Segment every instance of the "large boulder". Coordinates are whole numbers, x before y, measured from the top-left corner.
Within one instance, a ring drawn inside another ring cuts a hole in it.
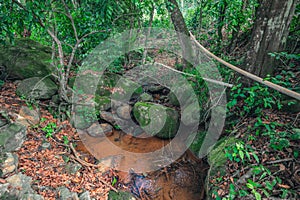
[[[160,138],[167,139],[174,138],[178,130],[179,124],[179,115],[177,111],[171,108],[163,106],[158,104],[142,102],[138,102],[134,105],[133,110],[133,114],[135,118],[147,134],[154,136],[154,135]]]
[[[49,74],[55,70],[50,64],[51,58],[51,53],[52,51],[50,47],[46,47],[35,41],[25,38],[20,39],[16,39],[14,45],[1,46],[0,53],[0,66],[4,66],[9,79],[21,80],[32,77],[43,77]]]
[[[51,99],[53,95],[55,95],[56,94],[58,90],[58,86],[49,78],[33,77],[24,80],[20,82],[17,88],[16,93],[18,96],[31,99]]]

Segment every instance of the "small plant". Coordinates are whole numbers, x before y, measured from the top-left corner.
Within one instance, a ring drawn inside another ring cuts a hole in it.
[[[248,158],[249,161],[251,161],[251,156],[254,158],[257,163],[259,163],[259,159],[255,152],[254,151],[250,146],[243,144],[245,143],[241,141],[239,142],[236,143],[236,144],[225,148],[225,155],[230,161],[241,162],[245,162],[245,158]]]
[[[65,134],[63,137],[64,144],[67,145],[69,144],[69,140],[67,136]]]
[[[54,132],[55,132],[55,130],[57,127],[55,123],[54,122],[50,122],[45,126],[41,129],[41,130],[46,133],[46,138],[50,138],[52,137]]]

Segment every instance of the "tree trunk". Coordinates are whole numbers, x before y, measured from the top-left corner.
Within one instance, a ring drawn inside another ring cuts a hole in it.
[[[184,35],[178,35],[178,38],[180,42],[182,49],[182,55],[184,59],[183,62],[184,68],[190,67],[190,64],[185,60],[192,60],[193,56],[193,52],[191,43],[189,37],[190,35],[185,22],[182,14],[179,8],[178,4],[176,0],[168,0],[169,6],[167,6],[168,10],[171,15],[171,19],[175,29],[177,32],[182,34]]]
[[[246,69],[250,72],[262,77],[264,77],[268,74],[272,75],[274,71],[275,67],[275,59],[268,54],[270,53],[282,51],[284,50],[288,35],[290,23],[294,13],[297,2],[297,0],[259,0],[260,5],[256,12],[256,18],[253,29],[250,48],[247,54],[246,63]]]

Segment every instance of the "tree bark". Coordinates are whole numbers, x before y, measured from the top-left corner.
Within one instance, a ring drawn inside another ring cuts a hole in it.
[[[193,51],[190,39],[189,38],[190,34],[185,22],[183,16],[181,12],[178,4],[176,0],[168,0],[166,1],[170,4],[167,7],[169,12],[171,15],[171,19],[175,29],[179,34],[178,33],[178,38],[180,42],[182,49],[183,62],[184,68],[190,67],[190,64],[186,61],[189,60],[191,61],[193,58]]]
[[[245,63],[247,71],[248,71],[261,77],[264,77],[268,74],[272,75],[274,71],[275,67],[275,58],[271,57],[268,53],[278,52],[284,50],[288,35],[290,23],[294,13],[297,2],[297,0],[259,0],[260,5],[256,12],[256,19],[254,25],[250,42],[251,42],[250,48],[247,54],[246,62]]]

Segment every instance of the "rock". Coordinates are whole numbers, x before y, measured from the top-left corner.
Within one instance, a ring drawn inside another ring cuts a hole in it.
[[[151,101],[149,102],[153,101],[153,97],[149,94],[148,93],[144,93],[140,95],[140,100],[144,102],[148,102]]]
[[[0,118],[0,128],[6,125],[7,123],[8,122],[4,119]]]
[[[174,106],[180,106],[180,104],[176,96],[173,92],[170,92],[167,97],[168,97],[169,103]]]
[[[38,110],[36,108],[35,110],[31,109],[26,106],[22,106],[19,112],[19,115],[25,120],[22,120],[18,121],[22,124],[26,126],[26,124],[31,125],[35,125],[39,124],[40,120],[40,114]]]
[[[89,191],[85,191],[87,192],[83,192],[83,193],[79,195],[79,200],[91,200],[90,194]]]
[[[133,197],[131,193],[128,192],[124,192],[120,191],[117,193],[114,191],[110,191],[109,193],[108,200],[135,200],[137,199]]]
[[[15,39],[15,45],[8,45],[4,47],[1,44],[0,53],[0,66],[5,66],[9,79],[18,80],[22,80],[27,78],[36,77],[44,77],[52,73],[56,69],[50,64],[52,50],[50,47],[46,47],[42,45],[35,41],[31,40],[27,38]]]
[[[96,110],[91,106],[81,105],[75,105],[73,109],[74,114],[72,116],[71,122],[74,127],[78,129],[86,129],[92,125],[94,123],[98,121],[98,117],[96,113],[95,114]]]
[[[111,107],[111,102],[110,98],[106,96],[102,96],[96,95],[95,99],[96,105],[96,109],[102,111],[106,111],[110,109]]]
[[[24,200],[44,200],[43,196],[36,194],[24,194],[21,199]]]
[[[82,167],[79,163],[68,163],[65,167],[66,170],[68,174],[72,174],[72,175],[76,174],[76,172],[80,170]]]
[[[154,135],[163,139],[169,139],[175,137],[177,130],[179,126],[179,115],[177,111],[171,108],[167,107],[157,104],[151,103],[139,102],[134,105],[133,110],[133,114],[135,118],[136,119],[147,134],[154,136]]]
[[[123,105],[125,106],[119,107],[116,111],[118,116],[123,119],[131,119],[131,108],[132,110],[131,106],[127,105]]]
[[[150,92],[151,93],[159,93],[164,90],[165,87],[161,85],[151,83],[145,86],[144,87],[145,90]]]
[[[10,125],[0,128],[0,147],[4,148],[5,153],[6,152],[11,151],[15,151],[19,149],[23,143],[25,139],[26,135],[26,127],[22,125],[15,123],[10,124]]]
[[[64,187],[59,187],[58,189],[58,193],[60,198],[58,199],[63,200],[79,200],[77,193],[71,192],[70,192],[68,188]]]
[[[187,144],[190,144],[189,149],[196,155],[198,155],[201,148],[203,142],[206,135],[206,132],[205,131],[201,131],[199,132],[195,135],[196,134],[190,134],[188,138]]]
[[[8,198],[4,198],[4,195],[8,193],[9,191],[8,187],[9,189],[9,183],[4,183],[6,184],[0,184],[0,199],[6,199]]]
[[[111,105],[113,109],[117,109],[117,108],[122,106],[125,104],[121,101],[113,100],[112,98],[111,103]]]
[[[298,100],[294,100],[294,99],[292,100],[285,100],[281,102],[282,106],[282,111],[287,112],[296,113],[300,112],[300,101]]]
[[[2,156],[4,157],[3,159],[1,154],[0,161],[3,161],[1,162],[0,163],[0,169],[2,172],[2,177],[3,177],[8,174],[15,171],[17,169],[18,163],[18,156],[15,154],[10,153],[6,153]]]
[[[199,123],[200,119],[200,114],[201,116],[200,110],[197,110],[197,106],[196,104],[197,102],[193,103],[191,103],[184,108],[182,110],[181,121],[187,126],[188,126]]]
[[[114,125],[118,125],[116,123],[117,120],[118,122],[117,116],[112,114],[113,113],[109,112],[102,111],[100,114],[101,119],[102,119]]]
[[[47,78],[43,79],[39,77],[33,77],[24,80],[20,82],[16,90],[16,94],[21,97],[24,97],[28,99],[43,99],[43,100],[47,99],[51,99],[53,95],[57,93],[58,87],[50,78]]]
[[[43,142],[41,146],[41,149],[51,149],[51,143],[47,142]]]
[[[14,190],[14,194],[16,194],[16,196],[21,197],[25,194],[35,193],[31,187],[32,178],[25,175],[21,173],[17,173],[19,174],[16,174],[7,178],[6,179],[7,183],[11,184],[10,185]]]
[[[93,137],[101,137],[110,136],[108,135],[112,134],[113,128],[110,124],[106,123],[98,124],[99,123],[95,123],[91,125],[87,130],[88,134]]]

